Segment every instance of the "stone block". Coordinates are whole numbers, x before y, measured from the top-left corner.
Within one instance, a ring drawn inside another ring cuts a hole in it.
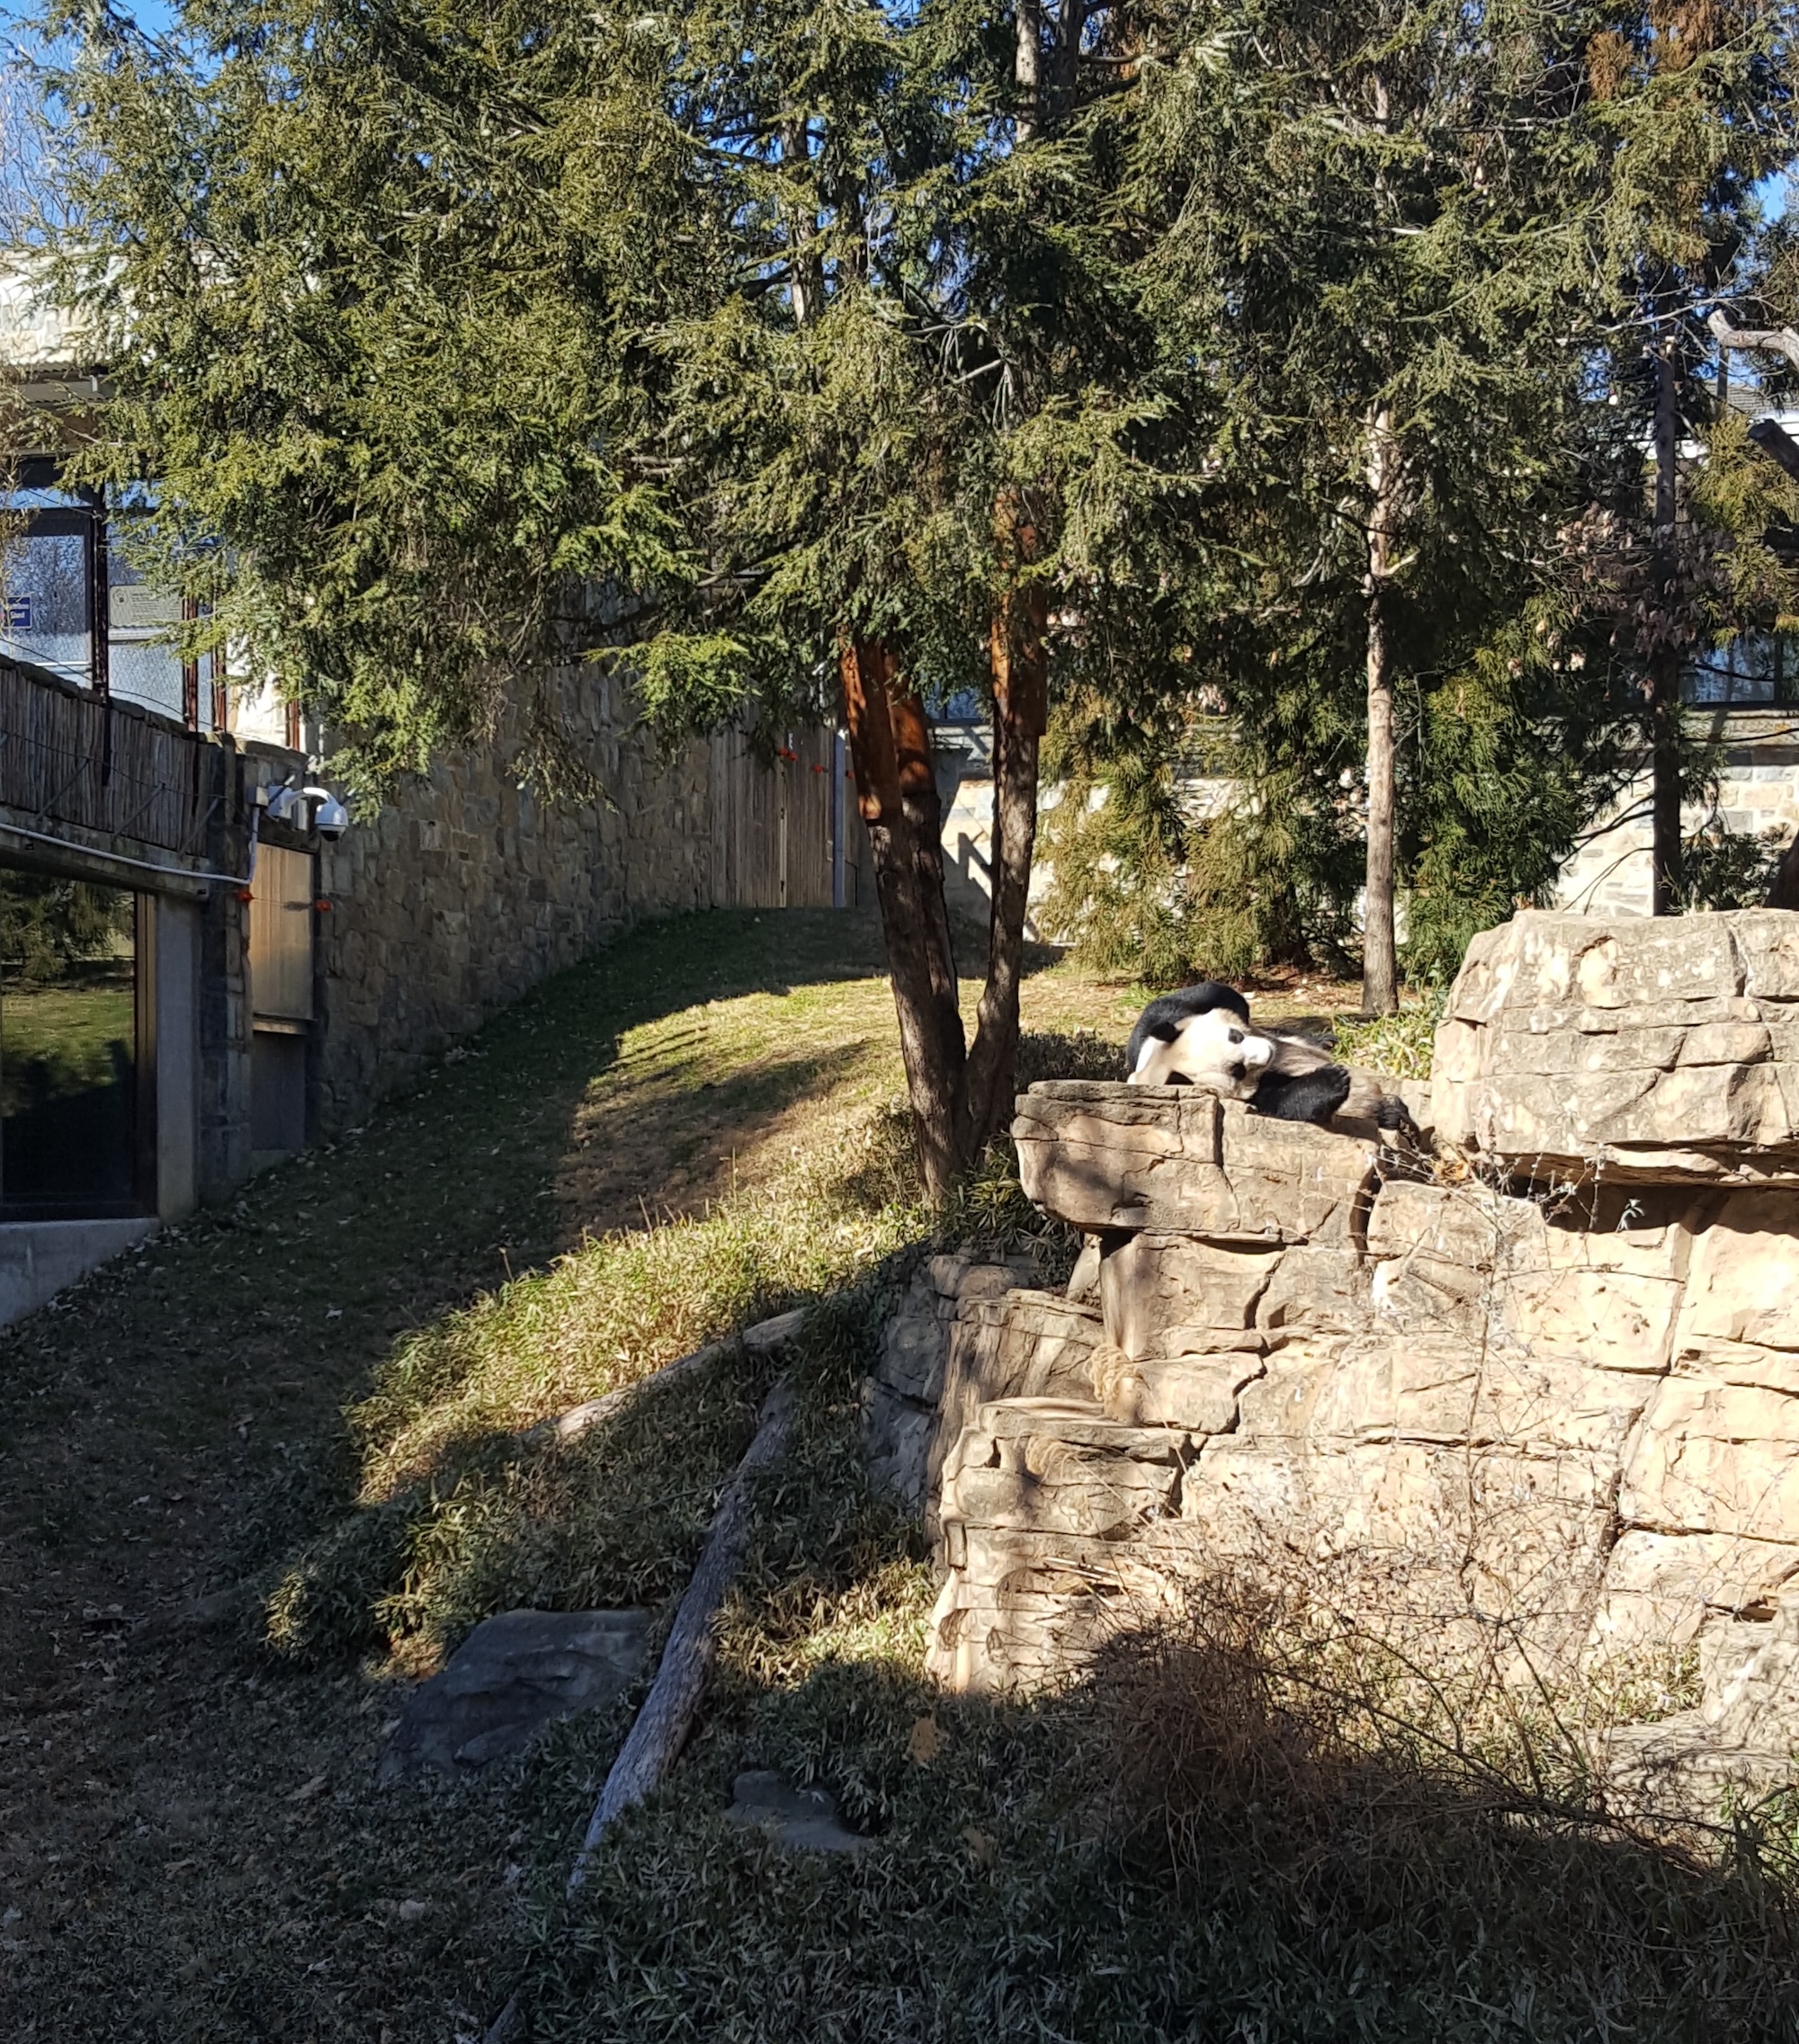
[[[1588,1642],[1589,1655],[1598,1659],[1691,1642],[1710,1616],[1768,1609],[1783,1588],[1799,1578],[1799,1542],[1768,1541],[1726,1533],[1666,1531],[1632,1526],[1620,1533],[1607,1558],[1602,1591]]]
[[[451,1774],[468,1772],[523,1751],[541,1727],[613,1700],[634,1679],[643,1665],[650,1613],[645,1611],[576,1612],[510,1611],[488,1619],[472,1629],[440,1674],[419,1688],[407,1701],[380,1763],[378,1781],[384,1785],[427,1766]]]
[[[1799,1353],[1799,1201],[1791,1192],[1738,1193],[1728,1198],[1696,1238],[1685,1297],[1675,1334],[1676,1360],[1718,1360],[1732,1344],[1752,1344],[1759,1348]]]
[[[1238,1393],[1261,1373],[1264,1366],[1258,1353],[1181,1355],[1135,1361],[1122,1349],[1108,1343],[1095,1352],[1093,1376],[1095,1394],[1111,1419],[1134,1426],[1167,1426],[1195,1436],[1230,1433],[1238,1424]]]
[[[974,1424],[982,1406],[1010,1397],[1048,1397],[1083,1401],[1091,1397],[1091,1357],[1103,1336],[1098,1309],[1041,1291],[1018,1290],[998,1299],[974,1299],[960,1309],[952,1329],[942,1395],[927,1454],[926,1482],[927,1525],[933,1522],[943,1465],[963,1431]]]
[[[1366,1326],[1371,1310],[1371,1267],[1352,1245],[1291,1245],[1281,1257],[1257,1306],[1256,1325],[1266,1347],[1277,1347],[1298,1339],[1328,1334],[1346,1334]]]
[[[931,1257],[914,1275],[885,1329],[873,1376],[864,1387],[863,1403],[863,1452],[872,1482],[917,1509],[925,1502],[932,1442],[942,1402],[955,1320],[963,1299],[989,1301],[1002,1297],[1030,1271],[1028,1258],[982,1262],[965,1254]],[[1020,1360],[1019,1375],[1028,1374],[1029,1361]]]
[[[1799,1184],[1799,1067],[1792,1054],[1792,1027],[1799,1008],[1799,918],[1782,911],[1753,910],[1650,920],[1526,912],[1472,942],[1437,1039],[1432,1092],[1439,1138],[1538,1178],[1675,1183]]]
[[[1283,1257],[1280,1248],[1238,1248],[1187,1236],[1145,1232],[1130,1236],[1103,1256],[1098,1282],[1106,1338],[1134,1360],[1239,1350],[1258,1350],[1264,1344],[1256,1331],[1257,1308]]]
[[[1173,1509],[1187,1450],[1185,1439],[1168,1430],[1118,1425],[1092,1401],[1045,1399],[1000,1402],[981,1406],[976,1424],[962,1431],[943,1465],[940,1513],[941,1522],[1114,1540]]]
[[[1676,1225],[1590,1229],[1560,1225],[1540,1201],[1504,1197],[1476,1183],[1455,1186],[1395,1183],[1383,1188],[1371,1218],[1368,1244],[1376,1265],[1371,1286],[1374,1310],[1382,1320],[1410,1333],[1462,1334],[1500,1345],[1573,1353],[1597,1367],[1653,1372],[1665,1369],[1689,1236]]]
[[[1019,1098],[1013,1129],[1024,1189],[1043,1209],[1087,1231],[1150,1229],[1275,1245],[1297,1241],[1336,1242],[1360,1231],[1375,1183],[1377,1146],[1331,1131],[1267,1119],[1190,1087],[1153,1088],[1092,1082],[1041,1082]]]
[[[1711,1532],[1766,1541],[1799,1543],[1799,1399],[1763,1386],[1724,1382],[1704,1377],[1672,1375],[1659,1383],[1626,1468],[1619,1499],[1620,1516],[1632,1527],[1667,1532]]]

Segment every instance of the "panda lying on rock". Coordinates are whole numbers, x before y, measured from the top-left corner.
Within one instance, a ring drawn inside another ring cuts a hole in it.
[[[1207,980],[1150,1001],[1135,1025],[1127,1049],[1128,1083],[1141,1085],[1193,1084],[1228,1099],[1247,1102],[1254,1113],[1356,1132],[1354,1125],[1418,1138],[1404,1102],[1373,1075],[1337,1064],[1324,1046],[1307,1037],[1252,1028],[1247,999],[1233,988]]]

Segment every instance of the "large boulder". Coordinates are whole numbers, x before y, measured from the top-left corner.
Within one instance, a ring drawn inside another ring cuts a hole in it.
[[[1600,918],[1533,910],[1473,940],[1436,1038],[1432,1102],[1437,1137],[1537,1179],[1724,1184],[1799,1184],[1799,913],[1747,910],[1661,919]]]

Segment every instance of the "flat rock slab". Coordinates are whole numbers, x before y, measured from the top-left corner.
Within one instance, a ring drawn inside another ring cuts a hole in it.
[[[510,1611],[477,1625],[441,1672],[410,1698],[380,1762],[377,1781],[386,1785],[426,1767],[458,1775],[523,1751],[543,1726],[612,1700],[643,1668],[649,1614],[640,1610],[573,1612]]]
[[[834,1799],[821,1787],[793,1788],[776,1772],[758,1770],[740,1772],[733,1782],[733,1801],[725,1814],[731,1823],[763,1829],[777,1845],[788,1850],[855,1853],[873,1849],[876,1841],[849,1830],[839,1821]]]
[[[1016,1100],[1013,1129],[1024,1191],[1042,1209],[1087,1233],[1149,1229],[1225,1241],[1247,1240],[1265,1248],[1295,1242],[1338,1243],[1359,1234],[1376,1188],[1379,1147],[1350,1135],[1255,1114],[1194,1087],[1151,1087],[1096,1082],[1038,1082]]]

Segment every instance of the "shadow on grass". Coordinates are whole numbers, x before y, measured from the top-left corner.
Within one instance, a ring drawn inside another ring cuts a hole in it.
[[[821,1308],[801,1363],[801,1426],[785,1471],[763,1486],[754,1549],[722,1629],[721,1667],[703,1728],[669,1782],[610,1834],[572,1906],[560,1884],[628,1713],[562,1727],[532,1762],[538,1914],[512,1977],[534,2044],[604,2038],[737,2044],[1077,2040],[1455,2044],[1786,2038],[1799,2020],[1791,1811],[1742,1818],[1709,1859],[1637,1834],[1607,1816],[1575,1753],[1545,1730],[1501,1752],[1472,1724],[1460,1753],[1394,1717],[1371,1724],[1365,1668],[1334,1664],[1276,1595],[1224,1576],[1192,1586],[1184,1617],[1117,1636],[1076,1687],[1029,1701],[944,1697],[920,1675],[919,1640],[931,1587],[916,1534],[868,1491],[855,1461],[854,1388],[871,1336],[850,1301]],[[879,1849],[853,1858],[785,1852],[724,1817],[734,1772],[760,1765],[826,1786]]]
[[[160,1236],[0,1335],[0,1535],[73,1558],[147,1531],[134,1497],[173,1491],[192,1507],[210,1478],[240,1495],[246,1470],[285,1476],[293,1442],[322,1428],[407,1334],[552,1256],[582,1230],[638,1225],[662,1202],[653,1162],[612,1204],[564,1211],[558,1194],[575,1164],[569,1133],[595,1080],[612,1068],[628,1031],[700,1004],[756,990],[777,994],[878,969],[878,933],[865,919],[827,912],[685,915],[637,930],[523,997],[373,1116],[366,1128],[261,1176],[229,1204]],[[768,1075],[738,1103],[741,1116],[775,1118],[820,1069],[802,1058],[800,1069]],[[40,1451],[103,1409],[107,1433],[130,1453]]]
[[[1550,1726],[1496,1745],[1472,1719],[1461,1747],[1406,1719],[1385,1669],[1333,1659],[1279,1592],[1223,1576],[1192,1586],[1183,1618],[1118,1634],[1076,1687],[1030,1701],[943,1697],[920,1672],[932,1579],[918,1531],[869,1489],[858,1459],[858,1392],[899,1279],[892,1265],[817,1304],[790,1370],[801,1401],[787,1464],[760,1489],[754,1544],[721,1626],[721,1663],[701,1731],[667,1784],[610,1835],[572,1909],[560,1896],[573,1848],[635,1702],[559,1728],[519,1768],[513,1797],[531,1816],[535,1894],[508,1977],[490,1983],[495,2005],[515,1986],[536,2044],[606,2038],[780,2044],[931,2040],[1373,2040],[1454,2044],[1782,2038],[1799,2022],[1793,1852],[1771,1809],[1740,1822],[1713,1859],[1636,1833],[1607,1815],[1575,1748]],[[489,1486],[490,1520],[459,1506],[435,1517],[437,1582],[415,1541],[399,1573],[416,1622],[451,1629],[501,1601],[593,1604],[672,1598],[684,1583],[715,1494],[747,1439],[767,1370],[738,1362],[631,1404],[597,1439]],[[724,1817],[733,1774],[758,1765],[827,1787],[879,1850],[850,1860],[786,1853]]]

